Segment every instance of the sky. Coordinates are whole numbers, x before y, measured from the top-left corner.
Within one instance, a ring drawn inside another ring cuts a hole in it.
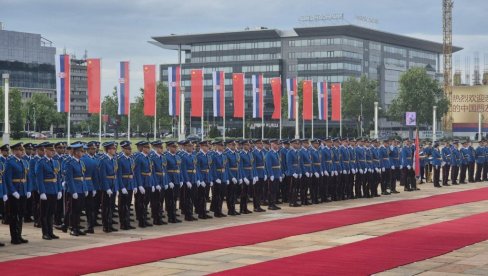
[[[165,50],[148,43],[152,37],[166,35],[233,31],[262,26],[279,29],[290,29],[304,25],[297,20],[302,16],[343,13],[345,18],[344,24],[356,24],[384,31],[435,41],[442,43],[442,0],[340,0],[302,0],[298,1],[258,0],[236,1],[232,0],[28,0],[0,0],[0,19],[6,30],[38,33],[53,42],[59,54],[66,48],[67,52],[81,58],[86,50],[89,57],[102,57],[102,95],[108,94],[117,83],[117,66],[119,61],[129,60],[131,65],[131,98],[135,97],[143,85],[142,65],[150,64],[177,63],[176,51]],[[471,68],[474,63],[473,56],[475,52],[479,53],[481,71],[488,62],[488,23],[486,16],[488,0],[458,0],[454,2],[453,17],[453,45],[465,48],[453,57],[453,65],[460,61],[459,68],[464,71],[466,55],[471,58]],[[365,16],[379,20],[377,25],[366,25],[356,20],[356,16]]]

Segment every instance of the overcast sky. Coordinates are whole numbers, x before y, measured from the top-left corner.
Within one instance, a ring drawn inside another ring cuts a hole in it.
[[[227,0],[23,0],[0,0],[0,21],[4,23],[7,30],[21,31],[39,33],[54,43],[60,53],[65,47],[69,53],[82,57],[86,48],[89,57],[102,57],[102,94],[108,94],[117,82],[116,69],[119,61],[127,60],[131,62],[131,93],[132,98],[142,86],[142,65],[177,62],[176,52],[161,49],[146,42],[153,36],[168,35],[172,33],[181,34],[242,30],[247,27],[265,26],[269,28],[290,29],[301,25],[297,18],[304,15],[343,13],[348,23],[357,24],[356,16],[366,16],[378,19],[379,23],[375,26],[369,26],[380,30],[442,42],[442,0],[341,0],[302,0],[298,1],[256,0],[235,1]],[[479,51],[481,70],[483,70],[488,48],[488,24],[487,20],[488,0],[457,0],[454,5],[453,16],[453,44],[465,48],[459,54],[460,68],[464,70],[465,56],[471,56],[471,65],[473,65],[473,53]]]

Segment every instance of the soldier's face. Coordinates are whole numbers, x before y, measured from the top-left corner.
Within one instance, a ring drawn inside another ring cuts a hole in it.
[[[263,143],[259,142],[257,144],[256,142],[256,146],[258,149],[262,149],[263,147]]]
[[[2,150],[1,154],[3,155],[1,156],[8,157],[9,155],[9,151],[7,150]]]
[[[44,148],[38,148],[37,153],[38,151],[38,155],[42,157],[43,156],[45,155],[45,151]]]
[[[127,156],[131,155],[132,151],[131,147],[127,147],[122,149],[125,155],[129,155]]]
[[[150,147],[148,146],[144,146],[142,149],[144,154],[148,154],[150,151]]]
[[[177,150],[177,149],[176,145],[173,145],[169,146],[169,149],[170,153],[175,154]]]
[[[97,150],[96,147],[92,146],[91,145],[88,149],[88,153],[91,155],[94,155],[95,154]]]
[[[200,147],[200,148],[203,152],[207,152],[209,148],[208,149],[208,145],[204,144],[203,143]]]
[[[73,154],[75,158],[80,159],[84,154],[84,150],[82,149],[78,149],[74,151]]]
[[[49,148],[45,149],[45,151],[43,151],[48,158],[52,158],[54,155],[55,151],[53,149]]]
[[[250,145],[247,143],[243,145],[243,147],[245,151],[249,151]]]

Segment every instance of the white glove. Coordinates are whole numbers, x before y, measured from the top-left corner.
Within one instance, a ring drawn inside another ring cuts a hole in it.
[[[295,173],[294,172],[293,176],[296,180],[298,177],[299,176]]]
[[[375,168],[376,172],[379,173],[382,171],[378,168]]]
[[[111,189],[109,189],[106,191],[109,197],[111,197],[111,196],[113,193]]]
[[[342,171],[343,174],[347,174],[347,171],[345,170]]]
[[[360,174],[363,174],[363,170],[361,169],[359,169]]]
[[[244,179],[245,184],[248,185],[250,184],[250,182],[246,176]]]
[[[65,182],[64,180],[62,183],[62,187],[64,188],[66,183]]]
[[[84,193],[86,198],[87,195],[88,197],[88,191],[86,191]]]
[[[43,193],[40,195],[40,199],[43,200],[47,200],[47,197],[45,193]]]
[[[204,189],[206,187],[206,183],[203,181],[201,181],[200,184]]]
[[[31,196],[32,195],[31,192],[28,192],[27,191],[26,196],[28,200]]]
[[[447,163],[443,161],[442,161],[441,164],[441,166],[443,166]]]
[[[235,184],[237,184],[237,179],[236,178],[232,178],[232,182]]]
[[[122,188],[121,190],[122,194],[128,194],[128,192],[126,188]]]
[[[257,183],[258,179],[259,178],[255,177],[253,179],[252,185],[253,183],[253,185]]]
[[[268,180],[267,179],[267,175],[264,175],[264,181]]]
[[[192,185],[190,182],[186,182],[186,184],[187,188],[191,189]]]
[[[6,202],[8,200],[8,196],[7,195],[3,195],[3,201]]]
[[[62,192],[58,192],[57,196],[57,200],[60,200],[62,197]]]
[[[221,184],[222,183],[220,179],[216,179],[216,182],[217,184]]]
[[[210,187],[213,187],[214,184],[212,180],[210,183]]]
[[[324,171],[322,171],[320,172],[321,176],[324,176]]]
[[[391,168],[393,171],[395,168],[395,166],[392,165]]]
[[[404,168],[403,167],[403,165],[400,165],[400,169]]]
[[[156,185],[156,189],[159,191],[163,190],[161,189],[163,188],[159,185]]]
[[[279,181],[282,182],[283,180],[283,178],[281,177],[279,177]]]
[[[274,181],[274,175],[272,175],[271,177],[270,175],[270,180],[273,181]]]
[[[226,184],[229,185],[230,183],[229,179],[228,181],[227,179]]]
[[[136,187],[134,188],[133,189],[133,193],[136,194],[137,194],[138,190],[138,188]]]
[[[305,173],[306,177],[310,177],[310,174],[307,172]]]
[[[153,192],[155,192],[155,187],[153,185],[151,188],[152,193]]]
[[[170,182],[169,184],[169,188],[173,189],[174,187],[174,183]]]
[[[20,195],[17,191],[12,194],[16,199],[18,199],[20,198]]]
[[[164,190],[166,190],[170,187],[168,185],[164,185]]]
[[[97,193],[97,192],[95,189],[92,193],[92,196],[95,197]]]
[[[72,198],[76,200],[77,198],[78,200],[78,194],[77,193],[73,193],[72,196]]]
[[[242,184],[243,182],[243,180],[241,179],[239,179],[239,184]]]
[[[180,182],[180,187],[184,186],[183,185],[183,182]]]
[[[299,177],[300,178],[302,178],[302,174],[300,172]]]
[[[197,186],[198,188],[201,184],[200,180],[197,180],[197,184],[196,182]]]
[[[326,171],[324,171],[324,175],[327,176],[329,176],[329,173]]]
[[[384,167],[380,170],[383,172],[385,172],[385,168]]]
[[[409,165],[407,165],[407,169],[410,170],[411,168],[411,166]]]
[[[138,189],[141,194],[145,194],[145,190],[143,186],[138,186]]]
[[[317,172],[314,173],[314,174],[316,178],[319,178],[320,176],[321,175]]]
[[[438,168],[439,170],[439,166],[438,165],[435,166],[437,170]]]

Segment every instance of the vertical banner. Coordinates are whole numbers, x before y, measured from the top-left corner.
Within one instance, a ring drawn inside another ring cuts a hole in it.
[[[281,78],[277,77],[279,78],[272,78],[271,81],[271,87],[273,96],[274,110],[272,114],[272,119],[280,119],[281,117],[281,98],[282,94],[281,89]]]
[[[304,120],[313,120],[313,81],[311,80],[305,80],[304,79],[302,88],[303,94],[303,112],[302,110]]]
[[[168,67],[168,83],[169,105],[168,103],[169,109],[169,115],[172,116],[179,116],[180,106],[180,80],[181,76],[180,75],[180,67],[178,66],[174,66],[172,67]]]
[[[199,118],[203,116],[203,70],[201,69],[195,69],[191,71],[191,117],[199,117]]]
[[[234,109],[234,118],[244,118],[244,74],[242,73],[234,73],[233,76],[233,87]]]
[[[318,106],[319,120],[328,120],[328,97],[327,86],[327,82],[318,82],[317,85],[317,92]]]
[[[216,71],[218,72],[213,72],[212,76],[213,78],[213,111],[214,117],[223,117],[224,115],[225,99],[225,73],[222,71]]]
[[[128,115],[129,113],[130,92],[129,71],[129,62],[127,61],[121,61],[119,67],[119,79],[118,96],[118,115]]]
[[[261,74],[257,75],[252,75],[252,85],[253,107],[253,118],[263,118],[264,101],[263,80],[263,76],[264,75]]]
[[[101,63],[99,58],[92,58],[87,60],[87,81],[88,103],[88,113],[100,113],[101,93]]]
[[[70,112],[70,56],[65,54],[56,56],[56,80],[57,102],[57,108],[58,112]]]
[[[297,82],[296,78],[292,78],[290,79],[286,79],[287,92],[288,98],[288,119],[290,120],[294,120],[296,115],[295,112],[295,98],[297,90]]]
[[[156,65],[143,65],[144,81],[144,116],[155,116],[156,111],[156,107],[155,103],[156,99]]]
[[[331,96],[332,108],[331,112],[332,112],[331,116],[331,120],[334,121],[340,121],[341,119],[341,84],[339,83],[333,83],[331,86]]]

